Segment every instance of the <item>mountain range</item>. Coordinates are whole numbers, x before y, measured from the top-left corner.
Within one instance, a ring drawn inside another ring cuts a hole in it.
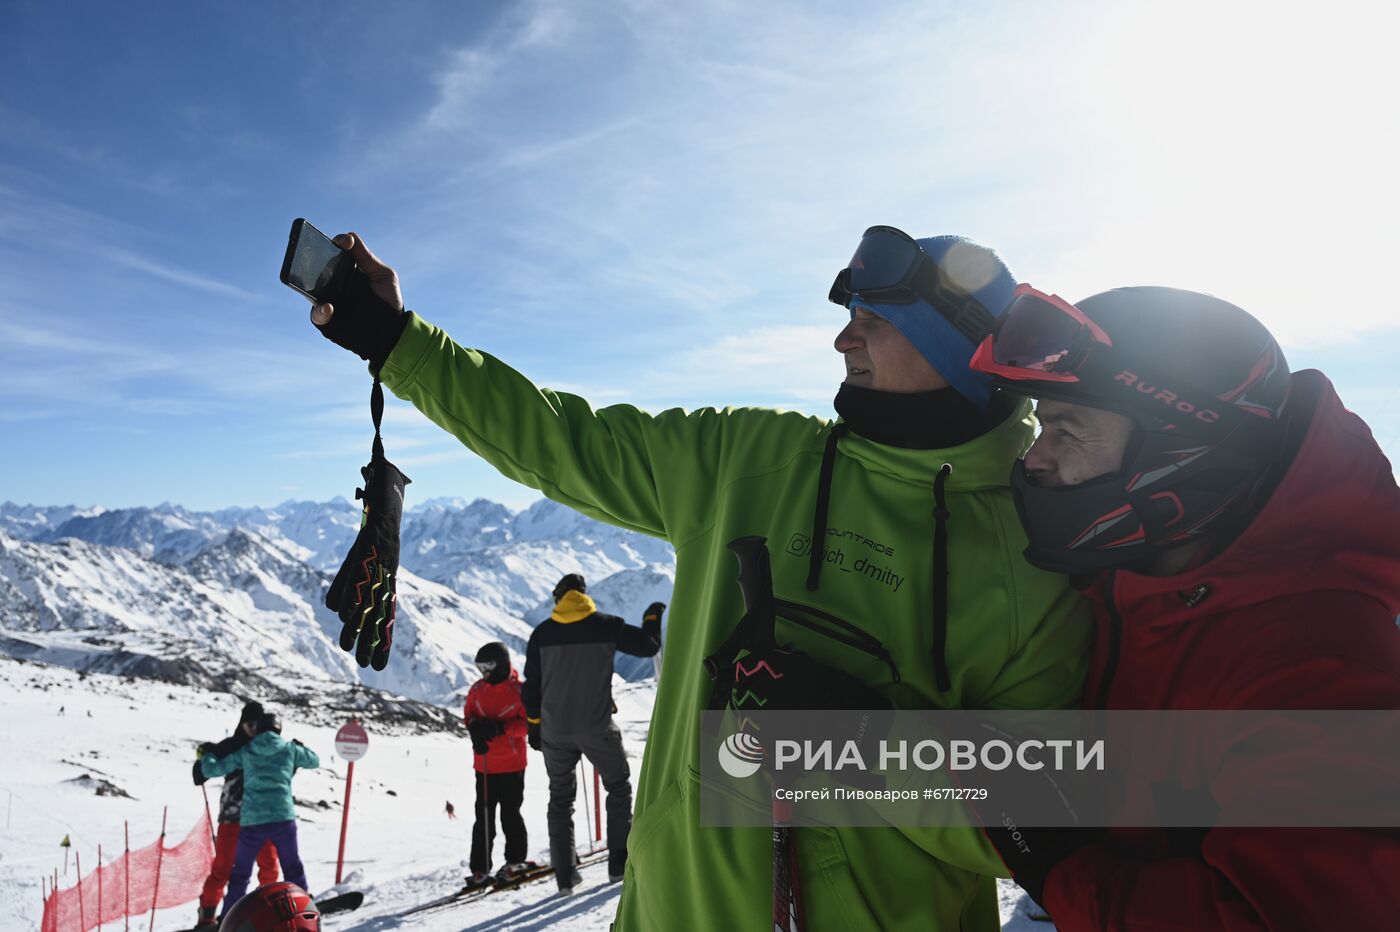
[[[551,589],[563,573],[582,572],[599,607],[639,624],[642,609],[652,601],[669,602],[674,575],[674,551],[663,541],[605,525],[545,499],[518,513],[489,500],[435,499],[413,507],[403,515],[398,618],[392,655],[386,671],[361,670],[337,645],[341,622],[322,605],[322,597],[359,528],[359,509],[342,498],[326,502],[287,502],[274,507],[195,512],[173,504],[125,509],[0,505],[0,653],[83,670],[162,678],[183,683],[290,697],[312,691],[378,690],[432,705],[455,704],[476,676],[473,660],[479,645],[495,639],[507,644],[520,666],[530,631],[552,608]],[[652,675],[653,660],[618,655],[617,671],[625,680]]]

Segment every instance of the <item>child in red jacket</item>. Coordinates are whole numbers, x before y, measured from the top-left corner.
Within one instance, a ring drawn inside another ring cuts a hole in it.
[[[495,828],[495,811],[499,806],[502,831],[505,835],[505,864],[494,878],[498,881],[507,880],[534,865],[526,860],[528,844],[526,827],[521,814],[527,753],[527,726],[520,681],[504,644],[494,641],[481,647],[475,660],[482,677],[471,688],[466,696],[464,716],[473,745],[476,794],[475,816],[470,852],[468,886],[480,886],[493,881],[488,871]]]

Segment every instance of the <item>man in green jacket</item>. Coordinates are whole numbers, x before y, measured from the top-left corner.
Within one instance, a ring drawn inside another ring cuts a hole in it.
[[[835,403],[840,422],[764,408],[673,410],[652,415],[623,404],[594,410],[582,397],[540,389],[491,355],[461,347],[422,318],[405,311],[396,274],[350,233],[336,238],[367,276],[376,299],[315,306],[311,320],[329,338],[363,357],[388,386],[506,475],[599,520],[671,541],[678,562],[668,643],[638,788],[625,882],[615,929],[764,929],[772,922],[772,844],[768,830],[701,826],[697,738],[711,686],[701,667],[745,611],[728,542],[751,534],[770,541],[774,593],[848,619],[884,643],[902,675],[897,684],[882,660],[800,628],[780,624],[779,635],[821,662],[867,682],[901,709],[1042,709],[1074,706],[1079,700],[1088,650],[1089,616],[1063,577],[1032,568],[1020,557],[1026,543],[1008,489],[1010,467],[1033,440],[1029,404],[989,400],[987,379],[966,368],[973,349],[1016,285],[994,252],[956,236],[915,240],[890,228],[871,228],[830,294],[851,316],[834,341],[847,373]],[[978,829],[906,827],[802,829],[795,834],[808,929],[991,930],[1000,928],[993,876],[1007,871]],[[870,279],[902,256],[907,261],[883,282]],[[946,571],[946,585],[931,578],[934,567]]]

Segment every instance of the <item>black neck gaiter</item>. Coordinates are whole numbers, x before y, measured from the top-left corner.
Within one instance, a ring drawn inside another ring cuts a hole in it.
[[[834,402],[835,409],[855,433],[874,442],[908,449],[936,449],[956,446],[980,436],[1002,422],[1015,406],[1015,400],[996,392],[986,410],[977,407],[951,387],[924,392],[908,393],[889,392],[854,386],[842,383]]]

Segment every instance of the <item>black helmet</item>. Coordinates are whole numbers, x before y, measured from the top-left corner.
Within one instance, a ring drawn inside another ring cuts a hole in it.
[[[582,575],[575,573],[569,573],[562,577],[556,585],[552,593],[554,601],[558,602],[568,591],[578,591],[582,593],[587,591],[586,583]]]
[[[501,683],[510,675],[511,663],[508,651],[505,645],[500,642],[489,642],[481,647],[477,653],[475,659],[476,664],[484,679],[490,683]]]
[[[239,726],[246,724],[256,724],[257,720],[264,714],[264,709],[260,702],[253,700],[249,700],[244,705],[242,709],[239,721]]]
[[[265,732],[274,732],[280,734],[282,730],[282,725],[279,714],[273,712],[263,712],[256,721],[256,733],[261,734]]]
[[[1025,557],[1036,566],[1058,572],[1079,573],[1139,563],[1161,552],[1221,530],[1251,511],[1266,483],[1262,481],[1279,459],[1285,430],[1282,419],[1292,381],[1283,352],[1265,327],[1241,308],[1206,294],[1161,287],[1127,287],[1092,296],[1074,305],[1021,284],[1012,303],[974,356],[973,367],[993,375],[1000,387],[1023,394],[1112,411],[1135,422],[1120,471],[1069,487],[1043,488],[1028,481],[1022,460],[1013,469],[1011,488],[1030,542]]]

